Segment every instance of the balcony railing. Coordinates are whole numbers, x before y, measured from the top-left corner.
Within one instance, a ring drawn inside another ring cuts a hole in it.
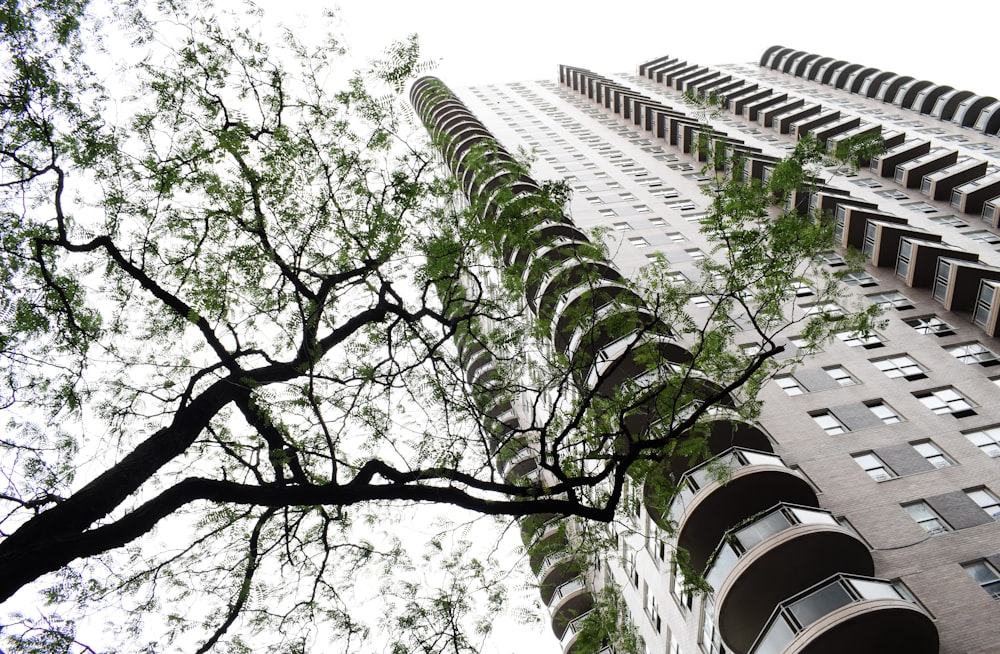
[[[555,610],[563,598],[577,591],[585,588],[585,584],[582,578],[578,577],[564,583],[557,587],[549,601],[548,606],[550,612]]]
[[[773,535],[797,525],[808,524],[839,525],[829,512],[796,505],[782,503],[767,513],[758,517],[746,524],[732,529],[727,532],[708,572],[706,579],[713,588],[718,589],[741,556],[749,549]]]
[[[574,636],[582,630],[584,622],[590,613],[590,611],[588,611],[568,622],[564,632],[559,641],[565,650],[569,643],[573,640]]]
[[[796,636],[810,625],[839,608],[855,603],[876,600],[896,600],[909,601],[890,582],[874,579],[840,574],[830,578],[783,602],[778,606],[757,640],[751,648],[748,654],[780,654]]]
[[[730,449],[688,471],[682,476],[678,494],[671,505],[671,516],[677,519],[699,490],[716,482],[726,481],[735,470],[752,465],[770,465],[788,468],[778,455],[742,448],[730,448]]]

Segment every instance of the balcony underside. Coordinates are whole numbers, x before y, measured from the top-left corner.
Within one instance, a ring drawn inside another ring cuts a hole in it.
[[[726,531],[742,521],[764,511],[781,502],[785,502],[815,507],[818,503],[814,492],[805,480],[790,469],[768,465],[753,465],[733,471],[732,476],[726,483],[714,483],[698,492],[682,519],[678,534],[678,545],[689,553],[692,566],[696,570],[704,570],[709,559]]]
[[[874,600],[844,607],[828,615],[799,634],[782,654],[884,654],[896,652],[908,654],[939,654],[939,635],[931,619],[925,614],[907,602],[900,600]]]
[[[773,535],[746,552],[717,591],[717,612],[719,628],[725,642],[735,651],[746,651],[758,636],[775,608],[780,602],[837,573],[846,573],[870,576],[875,569],[866,545],[840,526],[810,524],[795,526]]]

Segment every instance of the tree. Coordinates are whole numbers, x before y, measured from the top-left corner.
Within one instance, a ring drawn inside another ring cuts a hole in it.
[[[398,542],[374,543],[360,535],[401,504],[434,503],[500,516],[569,515],[609,522],[646,468],[669,456],[698,455],[697,427],[713,406],[741,391],[748,399],[775,368],[781,331],[798,322],[814,340],[866,320],[855,315],[789,315],[791,280],[799,278],[829,229],[793,212],[762,221],[768,199],[801,183],[806,154],[789,161],[783,187],[748,186],[729,180],[706,227],[728,252],[730,268],[706,266],[705,284],[673,287],[654,265],[632,293],[606,299],[629,307],[648,296],[652,311],[624,312],[613,328],[633,335],[625,349],[652,377],[615,386],[617,366],[598,372],[596,385],[581,381],[595,359],[568,359],[547,345],[548,318],[526,319],[519,299],[547,272],[539,261],[525,268],[503,264],[503,248],[539,246],[538,221],[562,215],[566,186],[543,185],[527,198],[509,188],[504,210],[491,216],[478,202],[455,206],[456,180],[440,171],[435,152],[411,136],[400,94],[423,68],[415,39],[394,45],[367,72],[350,75],[341,91],[329,90],[342,50],[335,40],[306,45],[287,32],[270,42],[255,15],[211,15],[198,6],[94,6],[78,0],[3,5],[2,214],[0,349],[5,362],[0,545],[0,600],[37,592],[51,608],[39,621],[23,615],[5,630],[8,647],[21,652],[77,649],[75,615],[118,608],[125,617],[110,638],[142,648],[308,649],[317,624],[352,649],[368,634],[345,594],[364,569],[391,575],[404,558]],[[491,573],[477,562],[444,558],[460,575],[438,593],[402,592],[401,644],[474,649],[455,622],[470,609],[453,598]],[[550,482],[538,485],[498,470],[531,438]],[[483,151],[476,174],[526,176],[522,162],[491,160]],[[657,342],[682,338],[694,356],[667,366]],[[732,348],[747,318],[764,346],[751,355]],[[695,293],[713,298],[710,321],[696,322],[684,308]],[[491,373],[483,378],[466,377],[472,351],[487,354]],[[637,414],[658,416],[657,429],[636,431],[628,425]],[[590,242],[572,256],[606,257],[601,242]],[[562,317],[584,325],[596,318],[581,308]],[[517,403],[528,424],[496,415]],[[756,404],[750,400],[735,408],[752,420]],[[816,296],[837,297],[834,279]]]

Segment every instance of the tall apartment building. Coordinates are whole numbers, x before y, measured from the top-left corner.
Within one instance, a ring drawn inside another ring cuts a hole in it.
[[[843,334],[761,391],[764,404],[757,426],[726,423],[709,440],[715,455],[732,469],[725,484],[705,473],[710,462],[677,472],[684,488],[668,511],[678,530],[672,539],[660,528],[667,516],[652,508],[641,510],[635,529],[599,570],[580,576],[553,557],[530,559],[564,653],[574,653],[579,622],[592,604],[597,587],[614,578],[649,652],[672,654],[886,652],[965,654],[1000,652],[1000,366],[1000,293],[1000,100],[777,45],[763,53],[758,63],[705,67],[667,56],[638,66],[638,74],[609,77],[563,65],[556,80],[485,86],[452,95],[419,81],[410,96],[430,130],[454,138],[444,158],[460,176],[466,145],[494,138],[510,152],[522,147],[537,154],[533,177],[566,179],[572,187],[572,226],[560,225],[568,242],[583,238],[581,230],[602,226],[612,229],[614,269],[631,276],[658,252],[669,262],[671,275],[697,278],[699,260],[711,250],[698,225],[713,201],[701,189],[712,180],[692,145],[699,136],[699,119],[681,95],[717,93],[726,110],[710,119],[710,139],[745,157],[741,175],[761,179],[807,133],[831,148],[852,135],[881,134],[888,149],[860,171],[828,166],[815,190],[792,197],[793,205],[834,215],[839,249],[817,254],[832,272],[843,265],[847,247],[863,252],[865,270],[844,276],[861,302],[881,304],[888,322],[875,334]],[[553,312],[557,333],[559,312],[575,301],[571,284],[561,287],[556,274],[525,304],[530,311]],[[669,554],[679,542],[713,587],[711,595],[687,595]],[[524,528],[531,543],[564,536],[550,524]],[[531,469],[528,449],[501,465],[508,475]],[[468,180],[468,192],[489,195],[489,188]],[[693,297],[689,310],[697,316],[706,309]],[[810,289],[802,287],[799,301],[808,305]],[[800,344],[793,334],[786,343],[790,352]]]

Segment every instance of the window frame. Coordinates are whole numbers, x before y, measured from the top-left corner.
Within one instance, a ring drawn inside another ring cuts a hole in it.
[[[928,369],[921,364],[906,353],[903,353],[869,360],[872,364],[890,379],[902,378],[911,381],[927,378]],[[905,359],[906,362],[900,361]]]
[[[938,446],[930,439],[910,442],[911,447],[929,463],[937,469],[941,469],[951,467],[955,465],[954,460],[950,457]]]
[[[883,482],[899,476],[879,457],[872,451],[851,454],[853,461],[874,481]],[[862,460],[870,459],[869,463],[875,465],[868,465]]]
[[[952,386],[947,386],[942,388],[925,390],[913,394],[916,398],[936,415],[952,415],[956,417],[964,417],[975,414],[974,408],[977,406],[966,396]],[[949,392],[959,397],[947,399],[941,395]],[[951,406],[957,402],[965,403],[965,407],[958,409]],[[935,398],[936,402],[927,402],[927,398]]]
[[[847,433],[851,430],[828,409],[809,414],[817,426],[823,430],[828,435],[834,436]],[[828,424],[824,425],[824,420],[828,420]]]
[[[952,531],[951,526],[924,500],[919,500],[901,505],[907,513],[925,532],[931,536]],[[918,517],[914,512],[923,512],[924,516]],[[937,526],[933,526],[935,522]]]

